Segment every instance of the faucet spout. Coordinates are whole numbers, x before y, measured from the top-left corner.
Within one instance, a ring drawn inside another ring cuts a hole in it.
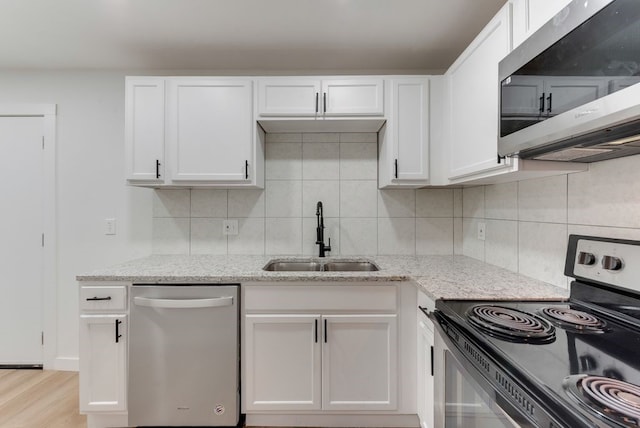
[[[319,257],[325,257],[325,253],[331,251],[330,238],[329,239],[329,244],[327,245],[324,244],[324,230],[323,207],[322,202],[318,201],[316,206],[317,226],[316,230],[317,234],[316,239],[316,244],[319,245]]]

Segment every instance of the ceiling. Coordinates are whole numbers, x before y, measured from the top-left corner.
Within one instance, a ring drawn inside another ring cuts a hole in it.
[[[0,70],[39,70],[43,69],[76,70],[222,70],[271,73],[281,71],[316,72],[426,72],[446,69],[505,2],[505,0],[92,0],[0,0]]]

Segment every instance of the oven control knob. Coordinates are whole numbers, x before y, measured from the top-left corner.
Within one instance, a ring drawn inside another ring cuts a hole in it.
[[[578,255],[578,264],[585,265],[594,265],[596,261],[595,255],[591,253],[585,252],[580,252]]]
[[[606,270],[617,271],[622,269],[623,265],[622,261],[620,258],[612,256],[603,256],[602,261],[602,267]]]

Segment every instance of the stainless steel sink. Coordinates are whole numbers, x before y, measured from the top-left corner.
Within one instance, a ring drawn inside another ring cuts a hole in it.
[[[324,271],[352,271],[356,272],[361,271],[379,271],[378,267],[374,264],[370,262],[366,261],[337,261],[333,262],[328,262],[323,265]]]
[[[273,260],[263,267],[263,270],[268,271],[280,271],[284,272],[289,271],[321,271],[322,266],[321,263],[310,261],[285,261]]]
[[[348,272],[379,271],[378,267],[373,263],[368,261],[353,261],[343,260],[329,261],[325,262],[300,260],[271,260],[262,269],[266,271],[287,272],[324,271],[331,272],[343,271]]]

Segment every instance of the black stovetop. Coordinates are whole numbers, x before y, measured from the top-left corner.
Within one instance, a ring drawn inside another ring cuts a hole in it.
[[[602,423],[602,418],[595,416],[572,398],[563,383],[571,375],[590,375],[614,378],[640,386],[640,326],[634,323],[635,318],[623,312],[611,312],[610,308],[623,304],[632,315],[637,315],[631,308],[640,307],[640,302],[629,296],[621,296],[613,291],[610,296],[586,285],[573,283],[572,300],[565,302],[551,302],[547,301],[533,302],[438,301],[435,307],[456,324],[506,371],[547,396],[543,399],[555,406],[573,409],[585,417],[585,426],[617,426],[613,424]],[[578,310],[595,316],[605,321],[606,327],[604,332],[579,333],[565,329],[554,323],[556,337],[543,343],[518,343],[491,335],[469,322],[467,312],[475,306],[488,304],[520,310],[541,317],[538,311],[543,307]],[[574,296],[585,300],[577,300]]]

